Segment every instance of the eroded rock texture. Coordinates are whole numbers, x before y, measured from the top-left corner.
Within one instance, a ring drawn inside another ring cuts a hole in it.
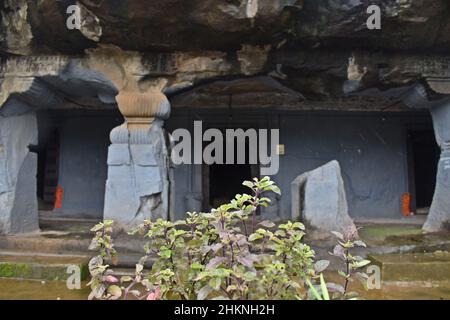
[[[450,92],[440,80],[449,76],[447,54],[450,44],[449,4],[442,0],[401,1],[257,0],[212,1],[204,0],[189,2],[180,0],[156,1],[129,0],[125,1],[100,0],[76,1],[43,1],[9,0],[3,3],[0,36],[0,49],[3,53],[60,56],[85,55],[86,49],[109,45],[117,46],[123,50],[139,52],[144,62],[139,77],[165,75],[169,79],[168,94],[208,82],[235,79],[245,76],[270,76],[276,81],[308,98],[314,107],[325,108],[326,102],[346,103],[346,108],[380,108],[394,104],[393,109],[401,108],[395,102],[401,92],[386,93],[387,89],[402,87],[424,80],[439,93]],[[382,30],[367,30],[367,7],[372,4],[378,4],[382,10]],[[67,30],[66,23],[69,16],[67,9],[71,4],[81,7],[81,30]],[[356,99],[343,94],[373,88],[369,95]],[[371,96],[378,98],[375,103]]]
[[[16,54],[25,54],[30,53],[30,44],[33,37],[30,25],[27,19],[28,13],[28,4],[26,0],[5,0],[2,7],[0,6],[1,13],[0,34],[0,45],[8,52]]]
[[[445,0],[202,0],[195,1],[177,0],[154,1],[132,0],[39,0],[5,0],[0,5],[0,103],[2,116],[9,117],[32,114],[39,108],[114,108],[117,94],[129,92],[139,95],[156,87],[170,99],[173,108],[195,106],[226,108],[232,103],[234,107],[280,108],[310,110],[406,111],[410,106],[404,99],[417,84],[423,85],[428,94],[421,107],[432,110],[436,99],[445,100],[450,93],[450,58],[450,3]],[[382,12],[382,30],[367,30],[367,6],[379,5]],[[67,8],[73,4],[81,8],[80,29],[69,30],[66,25],[68,17]],[[450,207],[439,206],[440,223],[433,230],[442,229],[450,219]],[[129,210],[130,217],[154,207],[158,201],[148,201],[146,191],[140,209]],[[159,121],[150,124],[146,135],[160,136]],[[435,197],[439,203],[449,190],[443,188]],[[12,172],[16,181],[20,170]],[[440,144],[445,156],[446,144]],[[158,119],[159,113],[150,117]],[[447,128],[448,123],[438,124]]]
[[[344,184],[341,174],[340,164],[336,161],[332,161],[314,170],[305,173],[294,179],[291,185],[292,201],[292,220],[303,220],[318,236],[325,237],[330,237],[332,231],[347,233],[351,230],[357,230],[353,222],[348,213],[348,207]]]
[[[106,186],[104,218],[116,221],[122,229],[129,229],[146,219],[169,219],[169,155],[165,132],[163,128],[163,122],[170,115],[170,105],[166,97],[156,87],[146,93],[134,92],[122,92],[116,97],[120,110],[127,120],[124,124],[114,129],[110,135],[112,144],[109,148],[108,157],[108,178]]]
[[[36,117],[32,114],[27,114],[7,118],[0,115],[0,234],[19,233],[37,231],[39,228],[38,221],[36,186],[37,155],[30,152],[28,146],[37,143],[37,126]]]

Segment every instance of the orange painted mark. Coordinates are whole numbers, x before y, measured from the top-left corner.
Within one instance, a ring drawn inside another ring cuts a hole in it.
[[[411,214],[411,206],[410,208],[411,201],[411,197],[409,193],[405,193],[402,197],[402,212],[403,216],[410,216]]]
[[[56,189],[55,199],[55,203],[54,208],[56,209],[60,209],[62,206],[63,192],[63,188],[59,186]]]

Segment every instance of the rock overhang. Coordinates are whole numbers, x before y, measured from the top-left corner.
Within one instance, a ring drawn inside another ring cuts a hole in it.
[[[117,45],[126,50],[145,51],[212,50],[238,50],[242,43],[279,45],[282,41],[291,47],[354,48],[375,48],[387,50],[425,50],[441,53],[450,47],[448,32],[450,25],[448,18],[450,11],[449,5],[446,0],[365,1],[343,0],[339,1],[315,0],[239,0],[229,1],[201,0],[192,2],[181,0],[151,1],[131,0],[122,1],[104,0],[63,0],[59,1],[7,0],[1,9],[4,16],[0,34],[2,51],[19,53],[27,48],[34,50],[48,50],[61,53],[82,53],[86,48],[95,47],[97,43]],[[383,28],[380,32],[369,30],[364,26],[367,19],[367,6],[380,5],[383,15]],[[66,27],[67,9],[71,5],[82,6],[83,28],[79,30],[68,31]]]
[[[8,91],[23,92],[34,77],[49,77],[49,83],[61,91],[78,92],[86,97],[94,94],[85,87],[98,87],[99,102],[113,102],[114,90],[107,88],[121,86],[113,82],[124,76],[108,73],[105,81],[91,74],[90,79],[79,80],[69,79],[63,74],[74,65],[82,65],[78,76],[89,79],[90,68],[101,73],[107,70],[102,66],[97,70],[102,58],[108,64],[116,54],[128,75],[140,83],[149,83],[160,77],[168,80],[164,91],[171,97],[191,91],[192,96],[198,95],[197,89],[214,82],[242,80],[247,83],[246,77],[270,77],[294,93],[277,104],[297,102],[296,96],[302,95],[309,102],[345,103],[357,95],[362,97],[361,104],[366,105],[368,110],[382,110],[399,99],[396,90],[413,85],[419,81],[425,82],[435,93],[448,94],[450,90],[446,84],[449,63],[446,53],[450,47],[449,4],[445,1],[361,1],[345,0],[337,2],[321,0],[247,0],[221,1],[203,0],[192,2],[173,0],[158,2],[134,0],[121,1],[73,0],[52,1],[8,0],[0,8],[3,20],[0,29],[0,51],[4,57],[0,71],[3,95]],[[382,12],[382,30],[368,30],[365,24],[368,4],[380,5]],[[81,8],[81,30],[69,30],[66,25],[69,14],[67,8],[74,4]],[[254,99],[255,106],[262,101],[257,95],[249,93],[248,99]],[[21,65],[9,66],[20,60],[27,69],[26,73],[20,71]],[[124,53],[112,52],[111,47],[121,49]],[[72,78],[77,77],[73,68],[69,73]],[[19,60],[15,55],[25,55],[25,59]],[[61,87],[59,78],[67,82]],[[25,75],[30,78],[17,80]],[[24,86],[16,90],[10,87]],[[0,104],[6,102],[2,96]]]

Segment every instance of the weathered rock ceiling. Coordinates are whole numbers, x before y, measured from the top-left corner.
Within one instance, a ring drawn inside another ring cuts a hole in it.
[[[2,50],[9,52],[20,52],[29,46],[45,51],[69,53],[82,53],[84,48],[96,46],[95,34],[101,43],[114,44],[126,50],[148,51],[153,50],[218,50],[227,51],[240,49],[242,43],[277,45],[286,40],[288,46],[299,46],[330,48],[371,48],[397,50],[422,50],[442,52],[450,48],[450,7],[447,0],[200,0],[193,1],[179,0],[150,1],[144,0],[78,0],[87,10],[85,14],[98,18],[98,24],[93,17],[85,24],[86,33],[66,29],[67,7],[78,1],[64,0],[4,0],[2,31]],[[366,28],[367,7],[372,4],[378,4],[383,10],[382,31],[371,31]]]
[[[164,77],[169,80],[165,91],[170,95],[181,94],[176,100],[191,104],[200,103],[205,104],[208,92],[222,98],[216,100],[222,106],[228,101],[226,92],[233,81],[249,91],[230,94],[243,104],[258,104],[268,100],[297,106],[305,101],[326,102],[358,101],[361,106],[378,103],[382,109],[395,102],[406,88],[418,81],[426,83],[437,94],[450,94],[450,86],[447,81],[450,77],[449,55],[450,45],[450,3],[446,0],[168,0],[162,1],[126,0],[4,0],[0,7],[2,20],[0,24],[0,54],[3,59],[0,70],[0,83],[3,93],[26,91],[29,85],[16,83],[27,69],[28,83],[35,77],[52,76],[44,82],[57,87],[64,93],[64,66],[73,59],[88,60],[87,49],[114,45],[129,53],[127,60],[136,71],[133,76],[143,79]],[[67,7],[72,4],[82,5],[82,30],[68,30],[66,26]],[[382,9],[382,30],[367,30],[367,6],[377,3]],[[363,92],[368,98],[363,101],[346,95],[355,92]],[[268,90],[267,81],[259,81],[268,76],[273,86]],[[23,60],[14,55],[29,57]],[[51,64],[49,73],[44,71]]]

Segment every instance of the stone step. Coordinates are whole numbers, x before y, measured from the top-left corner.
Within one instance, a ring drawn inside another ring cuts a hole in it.
[[[4,251],[11,252],[18,254],[27,255],[29,252],[46,257],[51,256],[80,256],[91,257],[98,254],[94,251],[87,250],[91,241],[90,237],[75,237],[57,233],[36,233],[38,234],[7,236],[0,236],[0,252]],[[118,265],[114,267],[127,268],[135,268],[136,264],[143,255],[143,249],[144,242],[136,237],[120,236],[115,242],[118,253]],[[146,265],[150,266],[152,262],[150,258]]]
[[[96,253],[88,250],[93,234],[92,232],[81,232],[73,231],[69,232],[61,231],[47,231],[28,234],[10,235],[0,235],[0,250],[16,251],[23,252],[34,252],[58,254],[66,254],[71,253],[93,255]],[[131,253],[141,254],[146,240],[141,237],[122,234],[114,237],[114,242],[116,249],[120,254]]]
[[[52,233],[47,233],[45,234],[21,235],[16,235],[0,236],[0,250],[5,250],[13,252],[35,252],[56,254],[79,253],[89,253],[88,248],[91,240],[87,237],[68,237],[64,234]]]
[[[20,252],[0,251],[0,278],[34,279],[35,280],[66,280],[74,271],[70,271],[69,267],[72,266],[79,268],[81,280],[87,279],[88,275],[88,266],[89,256],[81,255],[55,254],[48,254]]]
[[[135,269],[131,268],[112,268],[113,272],[113,275],[117,276],[115,277],[129,276],[134,277],[135,273]]]
[[[396,254],[369,255],[369,258],[374,264],[380,266],[381,270],[381,281],[448,281],[450,274],[450,253],[445,251],[437,251],[433,253],[418,253]]]

